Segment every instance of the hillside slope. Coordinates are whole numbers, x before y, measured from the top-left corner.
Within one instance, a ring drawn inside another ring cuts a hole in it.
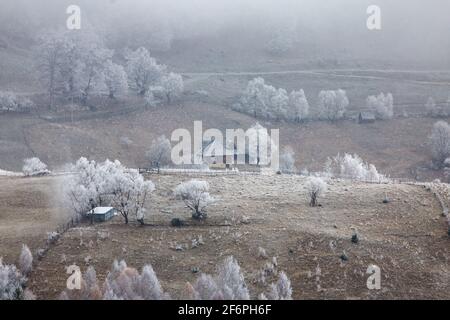
[[[370,184],[331,180],[327,194],[321,199],[321,207],[310,209],[305,189],[305,178],[294,176],[258,176],[252,175],[196,177],[208,181],[217,202],[208,209],[209,218],[203,224],[193,224],[183,203],[171,197],[172,189],[179,183],[193,177],[176,175],[152,175],[147,177],[155,183],[157,188],[148,205],[147,227],[139,227],[133,220],[129,226],[124,225],[120,216],[105,224],[82,225],[67,232],[38,264],[31,276],[30,287],[41,298],[56,298],[65,285],[67,276],[64,268],[73,262],[85,270],[87,257],[96,269],[99,278],[103,279],[113,259],[125,259],[129,265],[140,268],[147,263],[152,264],[165,289],[176,299],[183,295],[186,281],[194,281],[193,267],[203,272],[212,273],[216,265],[229,255],[235,256],[241,265],[252,293],[256,295],[265,290],[265,286],[257,282],[259,272],[269,260],[257,256],[257,249],[262,246],[270,257],[277,257],[279,271],[285,271],[291,278],[295,299],[327,298],[362,299],[386,298],[391,299],[448,299],[450,252],[448,246],[447,226],[437,200],[431,192],[419,185],[389,184]],[[12,228],[1,230],[0,255],[7,255],[7,261],[13,261],[18,254],[22,242],[27,242],[35,251],[42,243],[37,235],[46,222],[49,228],[55,220],[40,213],[58,210],[51,200],[55,198],[53,185],[58,185],[58,177],[32,179],[18,178],[0,179],[2,223],[7,222]],[[366,286],[366,269],[371,263],[381,267],[382,290],[368,290]],[[180,228],[170,227],[170,220],[175,217],[183,219],[191,226]],[[192,240],[202,235],[204,244],[192,249]],[[350,241],[355,229],[361,239],[356,245]],[[27,184],[29,192],[25,194],[20,193],[20,186]],[[18,210],[27,212],[27,218],[23,222]],[[382,201],[387,193],[391,201],[385,205]],[[182,245],[184,251],[174,251],[175,245]],[[348,261],[340,259],[344,253]],[[269,275],[267,283],[275,279]]]

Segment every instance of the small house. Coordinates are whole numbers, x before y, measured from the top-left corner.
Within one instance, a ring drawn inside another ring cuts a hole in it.
[[[117,213],[116,209],[112,207],[97,207],[85,214],[87,218],[92,219],[93,217],[93,221],[98,222],[104,222],[109,220],[113,218]]]
[[[358,118],[358,123],[361,124],[374,123],[376,119],[374,114],[371,112],[360,112]]]

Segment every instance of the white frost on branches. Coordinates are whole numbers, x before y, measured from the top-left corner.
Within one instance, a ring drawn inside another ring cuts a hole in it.
[[[74,212],[81,215],[86,213],[93,208],[100,206],[112,206],[116,208],[120,214],[124,217],[125,223],[128,223],[130,215],[135,217],[140,223],[144,223],[145,209],[145,205],[150,195],[154,190],[154,184],[150,181],[146,181],[137,170],[125,168],[118,160],[112,162],[108,160],[102,163],[97,163],[94,161],[90,161],[85,158],[80,158],[74,166],[72,170],[76,173],[70,177],[65,185],[65,194],[68,201]]]
[[[316,117],[321,120],[335,121],[343,118],[345,114],[347,108],[349,104],[349,100],[348,99],[345,91],[341,89],[336,90],[320,91],[318,98],[318,104],[316,112],[317,113]]]
[[[188,208],[192,211],[192,217],[195,219],[203,219],[207,217],[206,209],[208,205],[214,202],[214,198],[210,195],[209,190],[209,185],[206,181],[193,180],[186,182],[182,183],[175,188],[174,192],[175,196],[183,200]]]
[[[198,300],[249,300],[250,298],[249,292],[239,265],[237,261],[231,256],[226,258],[222,264],[218,268],[217,273],[214,277],[209,275],[202,274],[192,286],[188,283],[189,292],[192,298]]]
[[[318,200],[327,190],[327,184],[322,178],[318,177],[309,177],[306,183],[306,190],[307,190],[310,201],[310,206],[315,207],[318,205]]]
[[[374,113],[377,119],[382,119],[384,120],[393,118],[394,113],[393,108],[394,110],[393,97],[391,93],[389,93],[386,95],[383,93],[381,93],[377,96],[369,96],[366,101],[367,107],[370,110]]]
[[[47,165],[40,160],[39,158],[35,157],[31,158],[29,158],[24,160],[24,164],[22,170],[25,176],[37,176],[49,174],[49,170],[47,169]]]
[[[325,171],[331,176],[339,178],[355,180],[373,182],[385,182],[389,180],[387,177],[379,173],[374,165],[366,163],[357,155],[345,154],[342,156],[338,154],[338,155],[332,158],[328,158],[325,167]]]

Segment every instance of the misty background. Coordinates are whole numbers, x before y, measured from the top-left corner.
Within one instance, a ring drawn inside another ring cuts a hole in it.
[[[246,59],[264,46],[271,37],[278,33],[288,33],[296,45],[287,56],[307,60],[319,56],[325,59],[338,59],[341,64],[358,61],[363,64],[368,60],[388,67],[405,66],[427,68],[441,68],[449,66],[450,39],[448,35],[450,3],[444,0],[420,1],[355,0],[329,1],[297,0],[185,0],[87,0],[83,1],[63,0],[2,0],[0,6],[0,43],[2,47],[9,46],[20,49],[26,49],[35,44],[40,34],[48,30],[65,28],[67,16],[66,9],[70,4],[80,5],[82,12],[82,28],[92,28],[104,35],[110,47],[115,48],[147,46],[152,52],[170,52],[189,60],[210,50],[233,50],[235,59]],[[373,4],[380,6],[382,15],[382,31],[369,31],[366,27],[367,7]],[[189,69],[187,60],[183,69]]]

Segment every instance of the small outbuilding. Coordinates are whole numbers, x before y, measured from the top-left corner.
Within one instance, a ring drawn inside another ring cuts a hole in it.
[[[358,122],[359,124],[374,123],[376,119],[375,115],[371,112],[360,112],[358,118]]]
[[[103,222],[107,221],[111,219],[118,214],[115,208],[111,207],[97,207],[92,210],[86,213],[86,217],[90,219],[93,217],[93,221],[98,222]]]

